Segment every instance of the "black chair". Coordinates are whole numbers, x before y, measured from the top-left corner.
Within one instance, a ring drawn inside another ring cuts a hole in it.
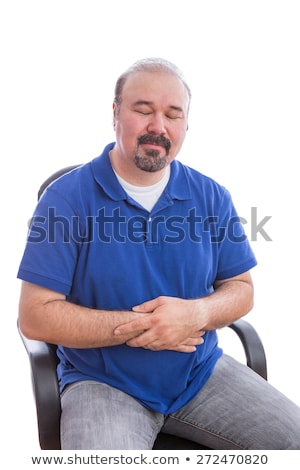
[[[61,449],[60,437],[60,422],[61,410],[59,386],[56,370],[58,362],[58,358],[56,353],[57,345],[34,340],[30,340],[23,335],[18,324],[18,330],[28,355],[31,371],[32,385],[36,408],[39,439],[41,449],[46,450],[57,450]],[[264,348],[260,338],[255,329],[245,319],[240,319],[229,326],[238,336],[242,344],[246,359],[247,365],[267,381],[267,373],[266,358]],[[207,449],[205,446],[174,436],[164,433],[160,433],[157,438],[153,448],[157,450],[188,449]],[[45,188],[53,181],[79,165],[75,165],[64,168],[50,176],[42,185],[38,193],[39,199]]]

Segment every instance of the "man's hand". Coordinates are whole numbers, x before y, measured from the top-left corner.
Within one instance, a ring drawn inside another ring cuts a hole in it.
[[[204,342],[203,336],[205,332],[199,328],[199,320],[193,307],[193,301],[170,297],[161,296],[152,300],[146,302],[138,306],[133,307],[133,311],[146,314],[141,317],[119,326],[113,331],[116,336],[129,334],[143,330],[143,332],[127,342],[127,345],[134,347],[141,347],[153,350],[171,350],[179,352],[194,352],[197,346]]]

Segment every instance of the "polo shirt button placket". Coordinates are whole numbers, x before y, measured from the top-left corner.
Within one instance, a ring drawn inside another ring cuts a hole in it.
[[[151,230],[152,230],[151,226],[152,218],[150,215],[147,220],[146,236],[146,240],[145,238],[146,245],[151,245],[152,243],[152,235]]]

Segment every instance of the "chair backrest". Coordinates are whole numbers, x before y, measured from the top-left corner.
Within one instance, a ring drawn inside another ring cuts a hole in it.
[[[50,184],[61,176],[78,167],[82,165],[80,164],[76,164],[78,165],[73,165],[67,166],[57,171],[48,177],[42,184],[38,192],[38,198],[39,200],[42,194],[49,184]]]

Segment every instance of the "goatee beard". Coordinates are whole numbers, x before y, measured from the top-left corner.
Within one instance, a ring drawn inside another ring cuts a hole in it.
[[[168,163],[169,153],[171,146],[170,140],[163,136],[159,136],[151,134],[147,134],[140,136],[137,140],[137,145],[134,160],[135,163],[138,168],[144,171],[151,172],[155,172],[160,170],[164,168]],[[161,151],[154,149],[146,149],[143,155],[139,151],[139,145],[142,144],[148,144],[146,143],[155,144],[164,147],[166,152],[165,155],[161,155]]]

